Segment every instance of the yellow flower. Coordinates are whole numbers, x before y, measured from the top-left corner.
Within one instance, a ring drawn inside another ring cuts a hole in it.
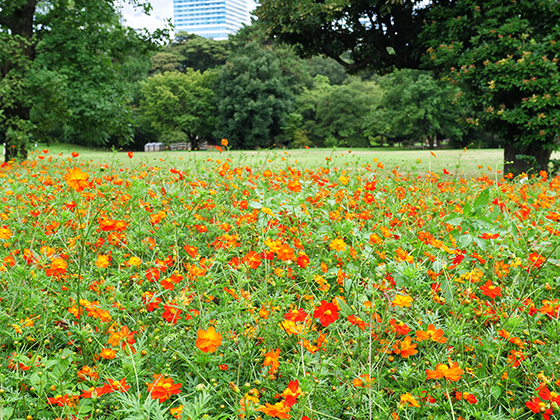
[[[330,249],[336,251],[344,251],[347,247],[346,243],[341,239],[334,239],[329,245]]]
[[[398,306],[399,307],[410,307],[412,302],[413,302],[413,298],[407,295],[396,295],[391,304],[392,307]]]
[[[420,407],[419,403],[417,401],[410,393],[406,393],[406,394],[401,395],[400,399],[400,403],[403,405],[408,406]]]

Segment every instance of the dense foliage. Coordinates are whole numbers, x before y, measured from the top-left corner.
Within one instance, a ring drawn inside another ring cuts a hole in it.
[[[262,0],[255,13],[270,35],[295,47],[300,55],[306,57],[317,54],[324,54],[333,58],[350,70],[369,68],[379,73],[405,68],[414,69],[423,68],[433,70],[457,84],[463,93],[462,99],[472,115],[468,116],[472,124],[500,137],[504,147],[504,156],[508,169],[518,174],[531,168],[547,170],[551,152],[559,147],[560,127],[558,123],[560,104],[558,97],[558,38],[560,34],[560,6],[557,1],[455,0],[420,1],[414,0],[397,1],[387,0],[364,1],[334,0]]]
[[[131,138],[131,111],[127,104],[125,81],[119,71],[119,66],[132,52],[145,52],[156,47],[153,41],[166,37],[166,31],[158,31],[152,36],[121,26],[114,3],[103,0],[77,0],[72,2],[53,0],[39,2],[35,0],[0,0],[0,115],[0,136],[7,144],[6,161],[16,157],[26,158],[29,142],[50,140],[55,135],[86,144],[107,144],[111,138],[115,144],[126,144]],[[149,11],[149,4],[143,8]]]
[[[549,179],[546,174],[509,181],[483,176],[467,180],[448,173],[426,175],[400,173],[376,161],[337,168],[327,159],[325,167],[305,168],[287,161],[275,170],[234,164],[229,153],[170,169],[142,163],[131,153],[129,168],[87,164],[76,154],[60,157],[45,150],[31,161],[0,167],[2,201],[0,233],[0,410],[4,419],[234,419],[450,419],[545,419],[558,412],[560,345],[558,321],[560,311],[559,178]]]

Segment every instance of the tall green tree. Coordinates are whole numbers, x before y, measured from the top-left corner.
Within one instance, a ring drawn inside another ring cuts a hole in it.
[[[211,87],[217,73],[207,72],[203,74],[188,68],[185,73],[177,72],[170,72],[154,75],[143,84],[140,110],[145,120],[149,122],[153,128],[158,130],[168,137],[177,131],[182,133],[188,138],[192,148],[197,148],[199,139],[210,137],[216,121],[215,94]]]
[[[390,138],[398,137],[421,142],[433,147],[438,136],[453,137],[460,140],[463,134],[463,128],[460,123],[462,110],[455,100],[460,91],[451,85],[434,79],[429,72],[414,70],[401,70],[381,78],[379,82],[383,92],[383,98],[376,109],[371,112],[365,119],[363,126],[364,131],[372,136],[380,135]]]
[[[327,76],[316,76],[313,89],[306,90],[296,98],[296,111],[303,117],[302,128],[313,143],[320,146],[346,145],[352,147],[368,147],[370,143],[362,128],[365,118],[378,104],[382,96],[382,92],[379,86],[373,82],[363,82],[356,77],[351,83],[340,85],[329,85]]]
[[[460,88],[463,92],[462,101],[472,106],[478,113],[470,121],[473,126],[480,126],[502,138],[504,147],[504,158],[507,163],[505,169],[516,174],[532,168],[547,170],[551,153],[559,147],[558,140],[560,133],[560,70],[558,61],[560,57],[560,3],[556,1],[461,0],[457,1],[441,1],[432,7],[422,37],[428,49],[425,58],[426,64]]]
[[[287,115],[291,111],[294,97],[286,79],[282,75],[277,57],[272,51],[261,48],[255,41],[241,47],[232,55],[225,66],[221,69],[218,85],[218,120],[215,135],[220,138],[227,138],[232,148],[254,149],[260,147],[268,147],[272,145],[285,124]]]
[[[489,0],[434,0],[430,2],[414,0],[281,0],[262,0],[256,12],[261,24],[267,27],[269,35],[294,46],[299,54],[305,57],[322,54],[332,57],[350,71],[370,69],[380,73],[391,72],[394,68],[430,69],[458,84],[464,94],[463,98],[468,108],[477,113],[471,117],[474,124],[500,136],[504,146],[504,156],[507,169],[517,173],[529,169],[525,155],[532,156],[538,169],[547,169],[551,151],[557,150],[560,127],[557,122],[560,105],[558,74],[560,3],[552,0],[532,1]]]
[[[118,72],[119,66],[132,51],[143,52],[156,46],[155,41],[166,37],[167,31],[157,31],[153,36],[146,33],[140,33],[122,26],[114,3],[106,0],[0,0],[0,109],[0,129],[7,145],[6,159],[25,158],[30,141],[44,139],[48,128],[55,124],[62,125],[67,136],[80,137],[84,142],[103,144],[113,137],[124,143],[130,139],[130,116],[122,73]],[[148,11],[151,6],[136,4]]]

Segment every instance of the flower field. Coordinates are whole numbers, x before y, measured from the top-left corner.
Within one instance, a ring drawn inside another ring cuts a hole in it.
[[[549,419],[560,413],[560,180],[546,175],[504,180],[499,174],[463,180],[446,171],[422,176],[402,173],[375,160],[361,168],[335,167],[328,159],[323,167],[307,168],[294,164],[275,170],[233,165],[227,151],[192,167],[164,168],[142,164],[130,153],[131,169],[84,163],[78,154],[62,159],[45,152],[22,164],[4,164],[0,169],[0,419],[320,419]]]

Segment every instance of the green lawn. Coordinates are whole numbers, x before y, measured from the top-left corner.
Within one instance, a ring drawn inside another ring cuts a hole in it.
[[[203,167],[208,159],[223,160],[229,159],[234,166],[248,165],[254,168],[268,167],[273,168],[290,166],[302,169],[321,166],[327,167],[354,168],[369,165],[375,166],[379,161],[390,169],[398,167],[399,172],[406,173],[410,172],[423,174],[429,172],[442,173],[443,169],[462,177],[472,177],[484,173],[490,176],[503,167],[503,149],[468,149],[465,153],[463,149],[434,150],[435,158],[430,150],[410,150],[398,148],[344,149],[328,149],[324,148],[312,149],[241,151],[227,151],[223,153],[200,151],[135,152],[132,159],[127,156],[127,148],[117,152],[102,151],[68,144],[50,145],[48,155],[68,159],[73,151],[79,152],[81,160],[91,161],[95,164],[105,164],[124,167],[137,166],[140,162],[150,166],[165,166],[181,168],[190,167]],[[46,145],[38,144],[37,153],[41,155]],[[560,158],[560,153],[556,152],[552,158]]]

